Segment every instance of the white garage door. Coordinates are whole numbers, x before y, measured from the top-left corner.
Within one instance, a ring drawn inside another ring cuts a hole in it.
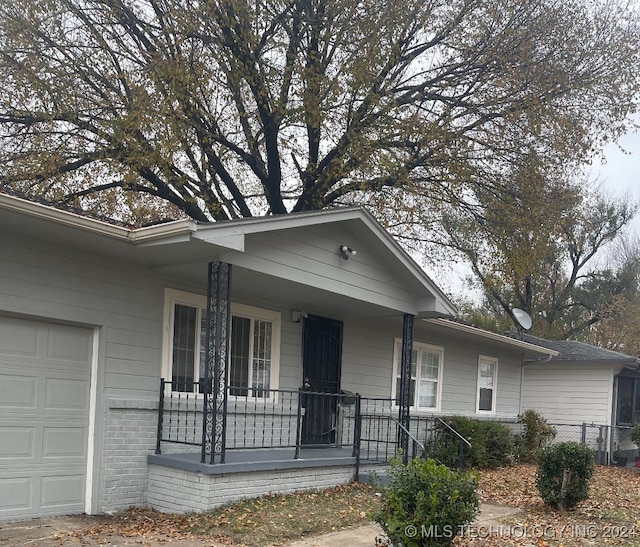
[[[78,513],[84,513],[88,439],[90,378],[92,342],[92,332],[87,329],[0,317],[0,520]]]

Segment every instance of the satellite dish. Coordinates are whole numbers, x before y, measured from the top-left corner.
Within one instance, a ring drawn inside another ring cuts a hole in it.
[[[521,309],[517,308],[513,308],[512,313],[520,327],[524,330],[529,330],[532,325],[532,320],[528,313]]]

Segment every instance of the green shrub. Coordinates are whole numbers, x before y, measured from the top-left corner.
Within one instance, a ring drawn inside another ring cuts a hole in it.
[[[550,426],[544,418],[534,410],[529,409],[518,416],[518,423],[522,424],[524,428],[522,435],[516,441],[516,452],[518,460],[522,463],[537,463],[539,452],[543,448],[556,436],[556,431],[554,427]]]
[[[512,433],[508,427],[499,423],[458,416],[444,418],[445,422],[471,443],[471,449],[464,445],[463,450],[463,464],[465,468],[497,468],[513,463],[514,446]],[[447,429],[442,425],[438,425],[435,433],[427,447],[428,455],[447,465],[452,467],[457,465],[459,445],[458,439],[449,435]]]
[[[573,442],[563,442],[541,449],[539,456],[539,465],[536,484],[541,496],[546,503],[557,509],[565,510],[588,498],[589,481],[594,472],[594,455],[592,450],[584,444]]]
[[[484,428],[479,420],[458,416],[443,418],[443,421],[471,443],[472,449],[463,444],[463,464],[465,468],[474,468],[483,467],[477,462],[484,462],[485,457],[484,450]],[[459,439],[451,435],[446,427],[437,421],[434,433],[427,447],[427,455],[450,467],[458,466],[459,446]]]
[[[483,468],[487,468],[494,469],[514,464],[514,448],[513,435],[509,427],[499,423],[493,422],[485,422],[485,430],[484,434],[485,440],[485,460]]]
[[[405,547],[418,547],[447,545],[451,544],[455,536],[462,531],[462,527],[474,521],[479,509],[479,500],[477,494],[478,481],[473,474],[453,471],[431,459],[424,460],[414,459],[404,466],[400,458],[392,459],[389,474],[389,485],[382,490],[382,508],[374,517],[394,544],[400,542]]]

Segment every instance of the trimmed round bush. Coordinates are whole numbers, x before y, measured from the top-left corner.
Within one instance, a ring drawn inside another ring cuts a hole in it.
[[[478,481],[473,474],[454,471],[432,459],[423,460],[415,459],[404,465],[399,458],[392,459],[389,474],[389,485],[382,490],[382,508],[375,517],[393,544],[401,543],[404,547],[418,547],[450,545],[463,528],[474,520],[479,510],[479,500],[477,494]]]
[[[542,449],[539,456],[539,464],[536,484],[542,498],[549,505],[557,509],[564,510],[574,507],[581,501],[588,498],[589,481],[594,474],[594,455],[592,450],[585,445],[575,442],[563,442]]]

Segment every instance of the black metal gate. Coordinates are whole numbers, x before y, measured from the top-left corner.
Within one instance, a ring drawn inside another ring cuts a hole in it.
[[[340,393],[340,381],[342,338],[342,322],[315,316],[305,318],[303,340],[303,395],[302,406],[304,410],[301,443],[319,445],[335,443],[336,435],[337,403],[338,399],[335,395]]]

